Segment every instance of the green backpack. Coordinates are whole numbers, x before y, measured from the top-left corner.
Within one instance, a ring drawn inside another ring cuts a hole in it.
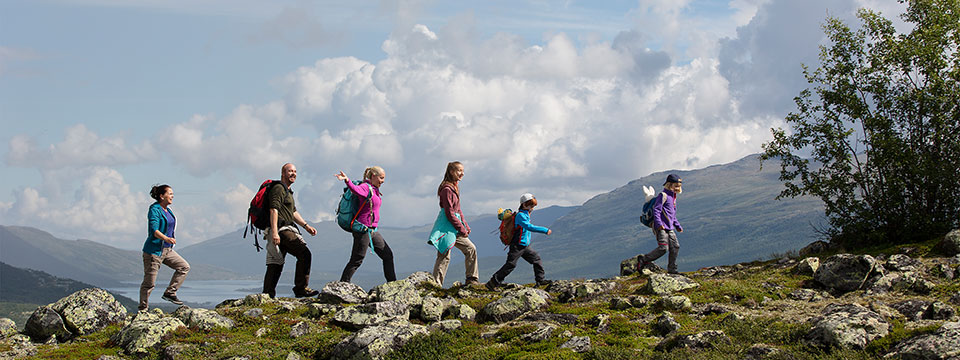
[[[343,193],[340,199],[336,212],[336,219],[337,223],[344,231],[351,232],[364,232],[368,230],[368,227],[357,220],[357,215],[364,206],[370,206],[373,190],[371,184],[367,184],[369,190],[369,194],[366,200],[360,199],[348,187],[344,187]],[[353,181],[354,184],[361,185],[362,181]],[[371,211],[370,215],[372,218],[373,214]]]

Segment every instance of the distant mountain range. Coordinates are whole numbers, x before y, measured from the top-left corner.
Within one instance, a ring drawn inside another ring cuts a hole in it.
[[[550,226],[554,233],[550,236],[536,235],[532,246],[540,252],[549,278],[591,278],[617,275],[621,260],[652,249],[656,246],[651,230],[639,224],[639,215],[644,197],[641,185],[653,186],[659,190],[667,173],[676,173],[684,179],[684,192],[678,199],[679,219],[686,231],[679,235],[681,246],[679,261],[680,271],[694,270],[700,267],[753,260],[800,248],[814,240],[813,226],[821,221],[823,210],[819,200],[810,198],[775,200],[783,185],[778,179],[779,164],[771,161],[761,170],[755,154],[734,162],[698,170],[660,172],[630,182],[608,193],[598,195],[580,206],[538,208],[533,214],[533,223]],[[143,275],[139,251],[122,250],[87,240],[60,240],[38,229],[0,225],[0,260],[19,267],[36,269],[105,287],[114,287],[120,282],[138,282]],[[265,253],[254,250],[252,235],[242,238],[242,229],[177,250],[193,267],[186,281],[210,279],[259,279],[263,277]],[[332,222],[315,223],[318,236],[304,236],[313,255],[311,286],[318,287],[329,281],[337,280],[349,256],[353,238]],[[380,230],[394,253],[398,277],[416,271],[432,271],[436,253],[425,241],[432,223],[405,228],[384,228]],[[481,280],[485,280],[504,263],[505,252],[494,231],[499,224],[495,214],[466,217],[472,228],[471,240],[478,246]],[[369,252],[363,264],[352,280],[366,289],[383,282],[381,262],[375,254]],[[447,285],[463,278],[462,255],[455,251],[448,272]],[[532,282],[532,272],[523,261],[507,280],[513,282]],[[280,283],[292,283],[294,257],[287,257],[290,263]]]

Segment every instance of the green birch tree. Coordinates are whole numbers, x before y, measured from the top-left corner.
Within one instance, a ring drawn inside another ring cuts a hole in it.
[[[960,222],[960,98],[960,0],[915,0],[907,2],[907,11],[899,16],[912,28],[906,33],[898,33],[890,20],[871,10],[862,9],[857,13],[861,26],[853,29],[837,18],[828,18],[823,26],[829,44],[820,47],[820,67],[813,71],[804,67],[804,74],[810,86],[795,98],[797,109],[785,118],[790,130],[772,129],[773,140],[765,145],[761,160],[781,159],[781,179],[786,186],[778,198],[812,195],[822,199],[829,227],[824,231],[832,242],[852,247],[881,243],[897,243],[928,240],[957,227]]]

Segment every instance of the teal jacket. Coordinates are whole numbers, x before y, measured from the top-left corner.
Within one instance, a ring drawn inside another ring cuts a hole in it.
[[[163,240],[154,236],[155,230],[159,230],[161,233],[165,233],[167,229],[167,222],[163,212],[162,206],[156,202],[149,207],[147,215],[148,221],[148,236],[142,249],[144,253],[160,256],[162,252]],[[171,216],[175,218],[172,209],[167,208]]]
[[[546,227],[534,225],[530,222],[529,210],[520,210],[515,216],[515,225],[520,227],[520,234],[518,240],[520,246],[528,246],[530,243],[532,232],[544,233],[545,234],[550,230]]]

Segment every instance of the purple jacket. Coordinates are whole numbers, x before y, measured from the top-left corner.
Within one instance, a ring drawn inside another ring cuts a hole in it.
[[[373,194],[370,198],[370,205],[362,205],[356,217],[359,222],[364,225],[371,228],[376,228],[379,220],[379,212],[382,202],[381,193],[378,188],[371,185],[368,180],[364,180],[364,183],[357,185],[350,181],[344,180],[348,188],[361,199],[365,202],[370,193],[369,189],[373,189]]]
[[[665,188],[658,196],[657,201],[654,202],[652,211],[653,213],[653,228],[656,229],[675,230],[682,231],[682,227],[677,220],[676,215],[676,196],[674,192]],[[660,197],[661,196],[666,196],[666,201]]]

